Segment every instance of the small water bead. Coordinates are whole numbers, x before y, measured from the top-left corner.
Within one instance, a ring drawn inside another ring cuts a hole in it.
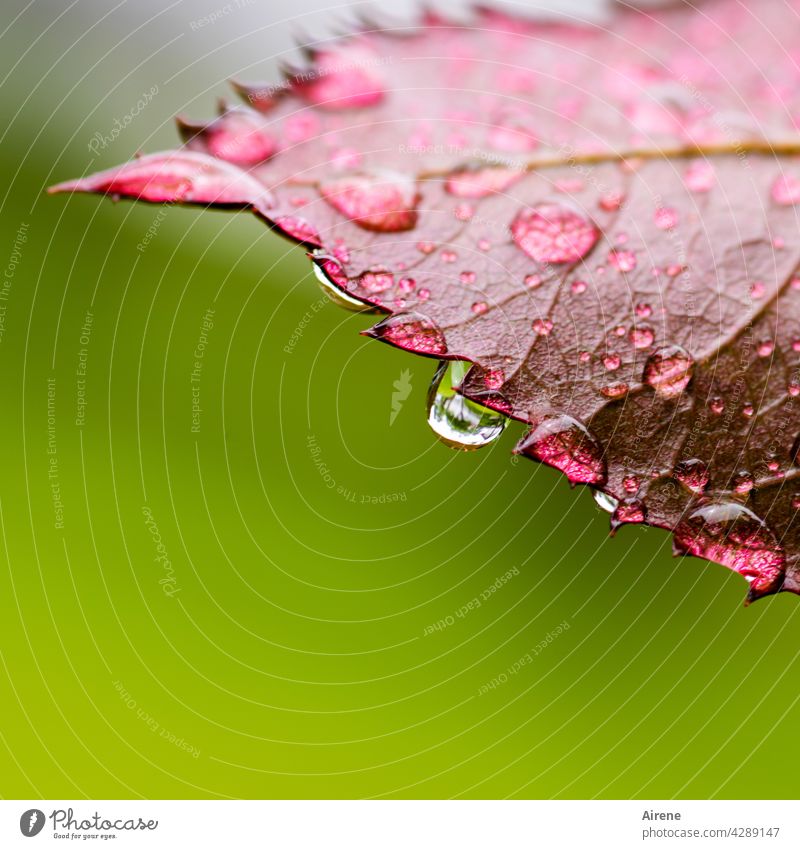
[[[620,367],[621,363],[621,359],[618,355],[614,354],[610,354],[603,357],[603,364],[606,369],[610,371],[616,370]]]
[[[690,354],[683,347],[676,345],[669,345],[657,349],[648,359],[643,370],[643,381],[663,397],[671,398],[680,395],[688,384],[692,376],[695,363]]]
[[[690,191],[697,192],[706,192],[713,188],[716,181],[714,169],[711,163],[706,160],[694,160],[688,167],[685,173],[684,178],[685,184]]]
[[[296,239],[313,247],[320,248],[322,244],[321,238],[315,227],[305,219],[295,216],[280,216],[275,218],[275,224],[288,235]],[[334,250],[334,255],[338,257]]]
[[[471,306],[471,311],[476,315],[481,315],[485,314],[488,310],[488,304],[484,301],[474,302]]]
[[[487,371],[484,377],[484,383],[487,389],[494,390],[499,390],[505,381],[505,375],[502,369],[492,369]]]
[[[323,291],[337,306],[356,312],[365,312],[372,311],[370,306],[355,298],[351,297],[334,283],[324,269],[324,266],[329,265],[333,266],[341,272],[341,267],[335,262],[329,261],[321,266],[316,262],[312,263],[313,272]],[[345,282],[348,278],[344,277]]]
[[[637,475],[630,474],[625,476],[623,479],[623,486],[626,491],[631,494],[636,493],[640,486],[640,481]]]
[[[732,482],[732,487],[733,491],[740,495],[745,495],[752,491],[755,483],[754,477],[752,473],[746,470],[741,470],[734,475]]]
[[[608,513],[613,514],[619,503],[617,499],[599,489],[593,489],[592,492],[595,503],[603,510]]]
[[[611,519],[612,534],[623,524],[635,524],[644,523],[646,516],[646,508],[641,500],[634,498],[630,498],[621,500],[613,513]]]
[[[766,463],[768,470],[774,473],[778,471],[780,467],[780,463],[774,455],[771,455],[767,458]]]
[[[672,264],[666,267],[665,272],[670,278],[674,278],[686,270],[686,266],[678,264]]]
[[[656,210],[654,218],[656,226],[660,229],[665,230],[673,229],[678,224],[678,213],[673,208],[663,207]]]
[[[626,330],[623,325],[619,325],[614,328],[613,332],[615,336],[620,337],[624,337],[626,334]]]
[[[696,494],[702,493],[708,486],[710,478],[707,465],[699,459],[694,458],[679,462],[675,467],[673,473],[675,478],[690,491]]]
[[[614,382],[616,383],[608,384],[600,389],[601,394],[610,399],[618,399],[625,395],[629,390],[628,384],[624,382]]]
[[[746,417],[752,417],[755,411],[753,404],[748,402],[749,403],[745,403],[742,409],[742,414]]]
[[[800,339],[797,339],[792,342],[792,350],[795,352],[800,352]]]
[[[763,282],[759,281],[755,281],[750,288],[750,294],[753,299],[759,299],[763,297],[766,291],[766,288]]]
[[[443,250],[440,255],[442,262],[448,263],[452,263],[456,261],[457,255],[455,251],[449,250]]]
[[[425,255],[431,254],[436,248],[436,243],[429,241],[421,241],[416,243],[416,247],[419,252]]]
[[[796,510],[800,510],[800,492],[793,495],[791,503],[792,508]]]
[[[430,298],[431,294],[430,290],[427,288],[420,288],[417,294],[418,301],[425,302]]]
[[[623,245],[627,243],[629,239],[628,233],[623,232],[616,234],[615,241],[616,245]]]
[[[512,237],[519,248],[536,261],[542,263],[560,263],[575,262],[585,257],[598,241],[600,234],[594,222],[573,210],[556,204],[541,204],[536,207],[521,209],[510,226]]]
[[[790,283],[791,287],[796,290],[800,289],[800,277],[794,276],[796,277],[793,277]]]
[[[574,280],[571,284],[571,291],[575,294],[581,294],[586,291],[587,285],[585,281],[581,280]]]
[[[447,353],[447,345],[443,334],[437,325],[429,318],[416,313],[397,313],[387,318],[361,333],[389,343],[397,347],[417,353],[431,355],[441,355]]]
[[[637,266],[637,260],[634,252],[625,250],[612,249],[608,255],[608,260],[610,264],[622,272],[629,272],[635,270]]]
[[[523,454],[562,471],[573,484],[578,483],[604,485],[606,478],[606,470],[601,447],[585,426],[567,414],[553,413],[542,418],[520,442],[515,449],[515,453]]]
[[[487,238],[483,238],[478,241],[478,247],[481,251],[485,252],[491,249],[491,243]]]
[[[676,547],[683,552],[720,564],[742,575],[750,584],[751,596],[756,597],[777,590],[782,582],[785,566],[785,553],[772,532],[762,520],[740,503],[721,501],[704,505],[678,523],[674,533]]]
[[[646,348],[652,345],[655,337],[654,332],[650,327],[644,326],[632,328],[629,335],[630,341],[634,347],[639,349]]]
[[[508,420],[505,416],[469,400],[455,391],[455,387],[462,383],[470,367],[469,363],[463,361],[441,362],[434,375],[428,395],[428,424],[441,440],[452,447],[464,450],[473,450],[492,444],[502,433]]]
[[[709,408],[714,414],[719,415],[723,413],[725,408],[725,404],[723,399],[719,397],[714,397],[709,400]]]
[[[445,188],[448,193],[457,197],[475,199],[482,198],[497,192],[503,192],[524,176],[524,171],[498,167],[486,167],[488,168],[464,169],[451,174],[445,182]]]
[[[764,340],[758,344],[757,352],[760,357],[769,357],[773,352],[774,348],[774,344],[772,340]]]
[[[588,363],[591,358],[591,354],[587,351],[580,351],[578,358],[581,363]]]
[[[792,205],[800,202],[800,179],[790,174],[782,174],[773,183],[771,189],[771,196],[774,201],[781,205]]]
[[[649,304],[640,302],[636,304],[635,309],[635,313],[638,317],[643,318],[647,318],[651,316],[653,311],[651,306]]]
[[[349,220],[365,230],[384,233],[405,231],[413,228],[417,221],[416,205],[418,197],[415,181],[403,175],[383,176],[356,175],[343,177],[324,183],[319,190],[325,201]]]
[[[415,289],[416,285],[416,281],[412,278],[401,278],[398,283],[398,288],[401,293],[406,294],[410,294]]]
[[[550,319],[544,318],[538,318],[533,321],[532,326],[533,331],[541,336],[545,336],[549,335],[553,328],[553,323]]]
[[[455,208],[454,214],[457,219],[462,222],[470,220],[473,216],[475,211],[472,205],[465,203],[460,203]]]
[[[533,289],[541,285],[542,281],[542,277],[538,274],[532,273],[525,276],[524,281],[526,287]]]
[[[466,285],[473,284],[476,279],[476,273],[473,271],[462,271],[459,276],[460,282]]]
[[[798,397],[800,394],[800,384],[794,381],[789,384],[787,390],[788,394],[793,397]]]

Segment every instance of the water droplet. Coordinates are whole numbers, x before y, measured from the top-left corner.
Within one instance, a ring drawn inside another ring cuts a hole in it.
[[[796,493],[792,498],[791,504],[794,510],[800,509],[800,493]]]
[[[581,294],[586,291],[587,285],[585,281],[581,280],[574,280],[571,284],[571,291],[575,294]]]
[[[460,170],[450,175],[445,183],[445,188],[448,193],[461,198],[469,198],[473,199],[482,198],[496,192],[503,192],[524,176],[524,172],[500,167],[486,167],[488,168],[468,169]]]
[[[708,469],[705,463],[698,459],[690,459],[679,462],[674,469],[674,475],[677,480],[693,493],[700,494],[707,488],[710,479]]]
[[[482,251],[487,252],[491,247],[491,243],[487,238],[483,238],[478,241],[478,248]]]
[[[431,293],[428,288],[420,288],[417,294],[417,297],[420,302],[426,302],[430,297]]]
[[[740,574],[750,583],[751,598],[777,590],[782,582],[785,564],[785,554],[771,530],[753,513],[740,503],[723,501],[703,505],[689,516],[678,523],[674,533],[676,547],[683,552],[718,563]]]
[[[628,384],[624,382],[614,382],[616,383],[608,384],[600,389],[601,394],[610,399],[618,399],[625,395],[629,390]]]
[[[618,337],[624,337],[626,333],[626,328],[622,325],[618,325],[614,328],[613,333]]]
[[[454,213],[456,218],[461,221],[469,221],[473,216],[475,211],[472,205],[465,203],[461,203],[456,206]]]
[[[428,317],[415,313],[397,313],[387,318],[370,328],[362,332],[363,334],[392,344],[397,347],[417,353],[435,356],[444,354],[448,351],[445,338],[438,326]]]
[[[505,380],[505,375],[503,369],[491,369],[484,375],[484,383],[488,390],[499,390],[502,386]]]
[[[623,486],[626,491],[631,494],[635,493],[639,490],[640,482],[638,476],[631,474],[625,476],[623,479]]]
[[[554,413],[546,416],[522,439],[515,449],[515,453],[521,453],[560,470],[567,476],[571,483],[605,484],[606,470],[601,447],[585,426],[569,415]]]
[[[611,517],[611,528],[613,534],[622,524],[636,524],[644,522],[646,517],[646,508],[641,500],[634,498],[626,498],[619,502]]]
[[[694,160],[688,167],[685,173],[685,182],[690,191],[697,192],[706,192],[713,188],[716,179],[714,169],[711,163],[705,160]]]
[[[606,211],[616,211],[620,209],[625,198],[623,191],[611,191],[601,196],[599,203],[600,208]]]
[[[387,175],[377,176],[355,175],[340,178],[327,182],[320,187],[320,195],[336,210],[363,229],[375,232],[398,232],[412,229],[417,223],[416,205],[418,198],[416,186],[412,179],[403,175]]]
[[[793,397],[797,397],[800,393],[800,384],[794,381],[789,384],[787,390],[789,395]]]
[[[772,199],[777,203],[781,205],[792,205],[800,202],[800,179],[790,174],[781,174],[772,185],[771,192]]]
[[[752,403],[748,402],[743,405],[742,414],[746,417],[752,417],[755,411]]]
[[[435,242],[427,241],[421,241],[416,244],[417,250],[421,253],[427,255],[432,253],[436,248]]]
[[[502,434],[508,420],[504,415],[475,403],[458,394],[453,387],[460,385],[471,365],[463,361],[441,362],[435,373],[428,395],[428,424],[440,439],[452,447],[464,450],[471,450],[483,447],[492,443]]]
[[[440,255],[442,262],[448,263],[452,263],[456,261],[457,257],[456,251],[448,250],[443,250]]]
[[[673,229],[678,224],[678,213],[673,208],[663,207],[656,210],[654,218],[656,226],[660,229],[665,230]]]
[[[733,491],[741,495],[746,495],[753,489],[755,481],[752,473],[746,470],[741,470],[734,475],[732,483]]]
[[[617,499],[601,490],[593,489],[592,491],[593,497],[597,505],[603,510],[608,513],[613,514],[617,508],[619,503]]]
[[[665,270],[666,274],[671,278],[677,277],[681,273],[686,269],[686,266],[678,264],[670,264]]]
[[[637,317],[644,318],[649,318],[652,314],[652,308],[649,304],[645,303],[638,303],[635,307],[635,312]]]
[[[345,286],[348,278],[343,273],[338,262],[319,253],[314,253],[315,260],[312,264],[313,272],[323,291],[336,305],[348,310],[356,312],[370,312],[375,310],[367,304],[350,296],[335,284],[331,278],[338,280]]]
[[[625,250],[612,249],[609,253],[608,260],[610,264],[622,272],[629,272],[634,270],[637,266],[636,256],[634,252]]]
[[[415,289],[416,285],[416,281],[412,278],[401,278],[398,284],[398,288],[401,293],[406,294],[410,294]]]
[[[604,356],[603,363],[606,369],[610,371],[616,370],[620,367],[621,363],[621,359],[618,355],[612,354]]]
[[[651,355],[646,362],[643,374],[643,381],[652,387],[661,397],[674,397],[680,395],[689,383],[694,369],[694,361],[690,354],[679,345],[669,345],[660,348]]]
[[[314,73],[299,73],[290,80],[292,88],[310,104],[327,111],[343,109],[365,108],[379,104],[385,95],[383,81],[376,68],[373,55],[357,45],[321,51],[316,56]]]
[[[773,352],[774,348],[774,344],[772,340],[764,340],[759,343],[757,348],[757,352],[760,357],[769,357]]]
[[[532,289],[536,288],[541,285],[542,279],[540,275],[532,273],[525,276],[524,280],[526,287]]]
[[[553,328],[553,322],[549,319],[536,318],[531,325],[534,332],[541,336],[545,336],[549,335]]]
[[[759,299],[763,297],[765,293],[766,288],[763,282],[759,281],[755,281],[750,288],[750,294],[753,299]]]
[[[485,301],[479,301],[473,303],[471,307],[472,312],[476,315],[481,315],[487,312],[488,306]]]
[[[563,263],[579,261],[594,247],[599,238],[599,231],[592,221],[575,211],[556,204],[541,204],[535,207],[522,209],[511,224],[512,238],[519,248],[536,261],[542,263]]]
[[[579,361],[582,363],[586,363],[590,361],[591,357],[590,352],[586,351],[580,351],[579,354]]]
[[[466,285],[473,284],[476,279],[476,273],[473,271],[462,271],[459,276],[460,282]]]
[[[633,346],[639,349],[646,348],[652,345],[654,340],[654,332],[650,327],[644,326],[640,326],[631,328],[629,337]]]

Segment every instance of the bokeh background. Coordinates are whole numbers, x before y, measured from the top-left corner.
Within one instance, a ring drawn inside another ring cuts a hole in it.
[[[425,396],[435,365],[358,336],[371,318],[342,311],[324,300],[304,256],[249,216],[43,195],[46,185],[174,144],[173,115],[209,116],[228,79],[274,79],[278,61],[294,59],[294,39],[314,41],[369,5],[324,6],[313,0],[7,2],[0,44],[2,192],[0,367],[4,386],[0,434],[0,795],[19,798],[250,797],[792,798],[797,759],[799,600],[786,594],[743,608],[744,581],[719,566],[672,558],[668,534],[630,526],[609,540],[607,519],[584,489],[570,490],[561,474],[509,455],[521,428],[512,424],[498,444],[474,454],[456,453],[435,440],[425,421]],[[393,384],[408,368],[412,390],[391,425]],[[213,25],[196,23],[223,8]]]

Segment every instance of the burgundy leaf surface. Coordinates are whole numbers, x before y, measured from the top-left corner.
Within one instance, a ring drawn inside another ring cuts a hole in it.
[[[613,524],[644,523],[672,530],[677,551],[721,563],[748,579],[750,599],[782,590],[800,592],[800,469],[796,457],[800,427],[800,48],[800,2],[712,0],[694,5],[682,1],[655,12],[620,7],[604,24],[535,22],[477,9],[470,24],[455,24],[429,14],[417,27],[371,28],[312,50],[308,69],[292,69],[282,84],[235,85],[246,105],[228,107],[207,125],[178,121],[185,146],[54,187],[56,191],[87,191],[146,200],[251,209],[278,230],[304,244],[333,284],[358,301],[387,313],[367,334],[401,348],[437,359],[465,359],[474,364],[459,391],[532,426],[515,450],[606,493]]]

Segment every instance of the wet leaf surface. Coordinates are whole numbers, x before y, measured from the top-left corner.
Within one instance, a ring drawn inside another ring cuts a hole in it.
[[[675,550],[718,562],[748,579],[750,599],[782,590],[800,592],[800,489],[797,442],[800,431],[800,132],[800,4],[769,0],[749,8],[734,0],[718,0],[695,7],[682,2],[650,13],[621,8],[604,24],[526,21],[483,9],[470,24],[455,24],[430,15],[416,27],[371,27],[311,52],[309,68],[291,71],[282,85],[237,85],[246,105],[228,107],[210,124],[179,123],[185,146],[55,187],[142,199],[251,209],[284,234],[304,244],[327,281],[354,301],[386,313],[367,335],[436,360],[461,358],[474,364],[459,389],[463,396],[532,425],[516,450],[604,493],[613,527],[642,522],[674,531]]]

